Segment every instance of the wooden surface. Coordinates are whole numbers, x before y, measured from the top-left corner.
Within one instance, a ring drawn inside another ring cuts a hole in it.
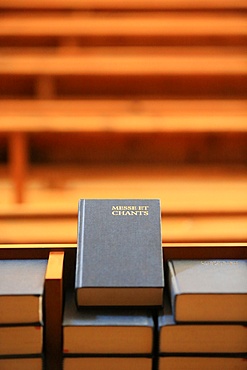
[[[61,355],[62,341],[62,326],[63,304],[63,274],[64,252],[60,251],[50,251],[45,280],[45,349],[44,347],[46,358],[45,356],[46,368],[48,370],[59,370],[61,367],[62,359]]]
[[[148,37],[153,36],[158,36],[162,37],[169,36],[192,36],[196,37],[203,36],[229,36],[234,35],[247,37],[246,22],[244,15],[238,14],[228,14],[226,17],[221,14],[187,13],[178,13],[170,12],[151,14],[153,13],[146,13],[142,14],[133,12],[132,13],[114,14],[99,14],[93,17],[86,13],[78,14],[68,14],[63,15],[54,13],[48,16],[36,14],[32,16],[23,14],[22,16],[16,14],[2,17],[1,22],[0,37],[13,37],[20,38],[24,36],[34,36],[38,37],[47,36],[89,36],[119,37],[128,36],[133,38],[138,35]]]
[[[78,199],[84,195],[89,198],[94,198],[101,192],[102,197],[129,198],[131,194],[136,198],[152,198],[159,197],[161,201],[163,214],[184,213],[232,213],[245,212],[247,205],[246,191],[247,187],[247,175],[242,166],[219,168],[215,166],[201,167],[199,170],[197,164],[188,168],[184,168],[173,166],[167,167],[161,166],[117,166],[92,166],[72,168],[68,166],[56,167],[48,167],[37,169],[40,174],[35,175],[35,170],[33,170],[33,178],[29,178],[25,204],[21,205],[13,204],[11,183],[1,182],[1,203],[0,214],[2,218],[15,215],[20,216],[30,213],[30,217],[35,217],[35,213],[49,216],[49,213],[70,215],[76,213]]]
[[[188,75],[193,76],[219,76],[223,75],[226,79],[232,76],[246,76],[246,66],[247,56],[239,50],[234,56],[231,50],[227,51],[217,49],[213,50],[191,50],[155,49],[151,48],[132,52],[131,49],[107,52],[102,50],[102,54],[95,57],[93,49],[86,52],[78,53],[76,57],[67,55],[55,55],[46,53],[23,55],[14,55],[2,54],[0,57],[0,74],[10,76],[35,76],[39,75],[58,76],[99,76],[140,76],[144,78],[149,75],[154,76],[184,76]],[[150,62],[146,63],[147,54]]]
[[[52,13],[48,16],[43,14],[26,14],[20,15],[13,14],[0,16],[0,47],[13,53],[20,49],[44,47],[57,48],[57,52],[63,52],[82,47],[105,46],[113,47],[118,46],[150,46],[154,48],[158,46],[180,45],[189,46],[208,46],[212,45],[227,46],[245,46],[247,38],[247,22],[243,14],[206,14],[202,12],[192,13],[178,13],[174,12],[152,13],[127,12],[118,14],[112,13],[96,14],[93,18],[89,13],[69,14]]]
[[[2,53],[0,57],[0,71],[1,81],[0,94],[2,98],[15,98],[21,95],[26,98],[65,98],[70,96],[74,98],[103,97],[126,97],[131,96],[165,98],[192,98],[199,97],[204,99],[210,96],[221,98],[243,98],[247,95],[246,82],[247,78],[246,67],[247,59],[245,50],[210,48],[175,48],[142,48],[138,49],[124,48],[109,51],[105,48],[101,50],[97,49],[84,50],[74,55],[67,54],[57,55],[52,52],[44,50],[37,53]]]
[[[163,242],[200,242],[225,242],[229,241],[236,242],[241,242],[247,240],[247,233],[246,229],[247,219],[247,215],[227,216],[200,216],[194,215],[192,216],[163,217],[162,223],[163,233]],[[75,243],[77,240],[77,224],[76,215],[72,218],[61,217],[46,219],[43,217],[30,220],[26,219],[10,220],[1,221],[1,226],[4,230],[1,236],[1,243],[14,243],[18,242],[25,243]]]
[[[119,176],[119,181],[130,174],[130,181],[135,171],[139,174],[141,180],[151,177],[154,184],[165,172],[161,165],[158,169],[149,170],[151,164],[176,164],[186,165],[188,161],[200,164],[205,164],[209,161],[215,163],[245,164],[247,159],[246,155],[247,137],[247,100],[179,100],[179,110],[177,100],[105,100],[71,101],[46,100],[36,101],[29,100],[23,101],[4,100],[0,102],[0,140],[2,136],[2,146],[9,155],[9,168],[15,190],[15,198],[17,202],[23,202],[30,177],[33,173],[36,177],[57,178],[56,183],[61,182],[59,175],[67,177],[73,175],[73,160],[77,167],[77,174],[81,173],[77,164],[83,163],[83,173],[90,175],[99,173],[98,181],[102,181],[104,172],[108,177],[111,172]],[[61,165],[54,165],[49,171],[49,166],[40,168],[33,165],[31,153],[36,153],[47,162],[62,164],[65,170],[61,171]],[[89,170],[85,165],[86,161],[103,163],[101,168]],[[146,170],[139,169],[138,163],[143,165],[148,162]],[[69,159],[72,164],[70,168],[65,164]],[[120,169],[126,161],[125,171]],[[111,163],[115,163],[115,168],[111,168]],[[206,179],[205,172],[202,181]],[[120,163],[118,170],[116,164]]]
[[[25,10],[34,9],[52,9],[83,10],[106,9],[119,10],[117,9],[129,10],[136,9],[140,10],[151,9],[163,10],[170,9],[225,9],[246,9],[247,5],[245,0],[229,0],[205,1],[195,2],[191,0],[170,0],[165,2],[162,0],[149,1],[151,0],[129,0],[122,2],[117,2],[113,0],[87,0],[83,1],[77,0],[71,0],[69,3],[65,0],[45,0],[41,2],[38,0],[9,0],[8,2],[1,0],[0,4],[0,8],[5,9],[27,9]]]
[[[213,133],[217,134],[232,133],[246,134],[247,130],[247,100],[243,99],[235,100],[224,100],[220,99],[215,101],[205,100],[182,100],[178,101],[174,100],[140,100],[112,100],[62,101],[31,100],[19,101],[8,100],[0,101],[0,117],[1,121],[0,134],[6,134],[23,132],[27,134],[44,132],[57,134],[68,133],[79,133],[84,134],[88,132],[97,133],[110,132],[140,134],[151,133],[177,133],[204,134]]]
[[[116,167],[97,168],[94,173],[91,167],[84,171],[84,180],[82,181],[81,173],[69,173],[62,185],[60,180],[64,169],[57,173],[57,179],[53,179],[55,187],[28,186],[25,203],[21,204],[11,204],[11,188],[2,188],[2,205],[0,209],[0,220],[1,232],[0,239],[2,243],[11,243],[22,242],[35,243],[44,241],[46,243],[75,243],[77,238],[77,207],[78,199],[82,197],[91,198],[97,198],[99,193],[104,198],[160,198],[162,206],[162,218],[163,242],[185,242],[200,241],[204,242],[247,241],[247,182],[246,175],[241,170],[234,169],[220,172],[217,167],[198,172],[197,166],[186,171],[173,168],[168,171],[159,167],[150,169],[134,167],[131,172],[129,167],[121,170],[117,165]],[[46,178],[50,179],[46,169]],[[50,176],[54,176],[53,170]]]
[[[75,263],[75,257],[77,245],[76,243],[69,244],[65,243],[52,243],[48,244],[44,243],[40,244],[28,244],[20,243],[18,244],[0,244],[0,259],[17,258],[47,258],[51,259],[47,273],[50,279],[61,280],[61,277],[65,278],[65,283],[69,283],[66,280],[73,278],[73,272],[71,276],[67,269],[66,263],[68,258],[70,261],[70,268],[74,273]],[[213,243],[206,242],[200,243],[196,242],[190,243],[183,242],[177,243],[170,243],[166,242],[162,244],[164,260],[175,258],[182,259],[216,259],[233,258],[246,259],[247,253],[247,242],[211,242]],[[62,275],[61,271],[65,271],[62,277]]]

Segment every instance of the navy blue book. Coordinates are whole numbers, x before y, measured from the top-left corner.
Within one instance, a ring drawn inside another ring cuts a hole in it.
[[[154,329],[154,322],[150,311],[144,308],[140,309],[121,307],[122,308],[100,307],[89,307],[77,308],[74,293],[71,292],[66,294],[63,322],[63,352],[65,356],[78,355],[121,355],[125,355],[151,357],[153,349]]]
[[[78,239],[75,286],[77,293],[77,304],[85,306],[161,306],[163,302],[163,295],[164,281],[161,234],[161,220],[160,201],[156,199],[125,199],[81,199],[79,203],[78,226]]]
[[[221,370],[246,370],[247,364],[247,358],[239,356],[235,356],[231,354],[219,355],[215,356],[211,354],[206,354],[201,356],[195,355],[191,355],[187,356],[183,355],[177,356],[179,355],[171,355],[161,356],[159,359],[159,370]]]
[[[172,260],[168,261],[169,277],[169,282],[173,312],[176,321],[189,321],[196,322],[201,321],[226,322],[247,322],[247,260]]]
[[[20,260],[0,260],[0,325],[5,324],[20,324],[35,323],[42,324],[42,313],[45,276],[47,264],[47,260],[24,259]]]
[[[0,356],[5,355],[40,355],[43,350],[43,325],[36,326],[29,324],[31,325],[6,325],[0,326]]]
[[[44,370],[44,365],[43,356],[41,355],[26,355],[20,356],[11,355],[7,356],[0,356],[0,369],[3,370]]]
[[[187,322],[181,323],[175,322],[168,297],[166,296],[163,309],[159,311],[158,319],[159,339],[159,354],[174,354],[178,353],[183,354],[203,354],[207,353],[216,354],[225,354],[229,353],[236,354],[242,354],[247,353],[247,326],[243,323],[219,323],[215,322],[213,323]]]
[[[75,357],[65,357],[63,360],[63,370],[76,370],[80,369],[93,370],[151,370],[153,369],[152,363],[152,359],[147,357],[143,357],[111,356],[79,356]]]

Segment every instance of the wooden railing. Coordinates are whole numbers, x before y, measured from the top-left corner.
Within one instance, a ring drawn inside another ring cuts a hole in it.
[[[28,10],[32,9],[45,10],[61,9],[68,10],[114,10],[112,11],[121,10],[162,10],[173,9],[177,10],[198,9],[225,10],[227,9],[232,10],[247,9],[246,0],[240,0],[234,1],[232,0],[202,1],[198,4],[191,0],[184,0],[166,1],[165,3],[161,0],[152,1],[148,0],[136,0],[132,1],[128,0],[122,3],[116,2],[112,0],[86,0],[82,2],[79,0],[71,0],[69,4],[66,0],[44,0],[42,3],[37,0],[11,0],[7,2],[1,0],[1,8],[11,10]]]

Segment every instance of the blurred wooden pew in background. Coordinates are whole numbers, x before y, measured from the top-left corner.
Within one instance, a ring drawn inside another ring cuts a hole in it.
[[[1,0],[1,9],[6,10],[41,10],[50,11],[56,9],[70,11],[105,10],[119,11],[120,10],[136,10],[143,11],[147,10],[158,11],[166,11],[167,9],[178,10],[196,10],[200,9],[205,10],[243,10],[247,8],[246,0],[215,0],[217,1],[209,0],[203,0],[197,3],[192,0],[168,0],[165,2],[162,0],[149,1],[151,0],[127,0],[124,2],[116,2],[113,0],[86,0],[82,2],[79,0],[71,0],[69,3],[65,0],[45,0],[41,2],[38,0],[10,0],[7,2]]]
[[[190,1],[133,1],[118,2],[98,0],[78,1],[43,1],[12,0],[0,3],[0,213],[0,243],[76,243],[77,200],[81,197],[127,198],[144,197],[161,198],[162,205],[163,242],[247,241],[247,51],[246,46],[247,32],[246,1],[203,1],[198,3]]]

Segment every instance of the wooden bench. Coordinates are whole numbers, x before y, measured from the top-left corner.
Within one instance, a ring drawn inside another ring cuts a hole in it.
[[[222,97],[234,98],[247,97],[247,72],[246,68],[247,58],[246,54],[242,52],[232,54],[232,50],[223,51],[218,49],[212,50],[201,49],[189,50],[168,48],[162,49],[145,48],[137,51],[129,49],[117,50],[110,52],[104,50],[95,52],[91,49],[75,55],[55,55],[51,53],[9,55],[4,53],[0,57],[0,75],[1,81],[0,94],[2,98],[11,97],[37,97],[41,98],[64,97],[88,97],[92,96],[105,97],[135,96],[182,97]]]
[[[131,192],[133,198],[154,198],[158,196],[161,198],[163,214],[184,216],[193,214],[206,215],[210,214],[214,215],[231,214],[236,215],[246,213],[247,205],[246,189],[247,183],[247,173],[240,168],[232,167],[220,168],[216,167],[198,168],[198,166],[187,168],[173,166],[169,168],[162,166],[122,166],[117,165],[113,166],[106,166],[97,167],[83,167],[79,173],[71,174],[72,179],[67,176],[66,169],[62,168],[60,176],[63,180],[62,187],[53,189],[43,186],[43,188],[30,188],[28,196],[24,205],[19,204],[12,204],[13,213],[8,211],[9,203],[1,199],[1,205],[2,218],[12,216],[20,217],[35,218],[37,203],[39,216],[45,218],[46,214],[57,217],[60,213],[68,217],[73,217],[77,211],[77,200],[84,195],[93,199],[99,193],[106,198],[110,197],[119,198],[130,198]],[[23,205],[26,212],[21,213]]]
[[[66,165],[66,161],[85,167],[90,163],[102,164],[104,168],[111,163],[117,165],[127,165],[131,169],[131,162],[135,165],[140,164],[154,165],[161,164],[171,165],[175,163],[185,165],[189,163],[206,163],[211,157],[211,163],[234,163],[242,164],[246,163],[247,128],[247,112],[245,100],[225,101],[176,101],[168,100],[154,101],[108,100],[88,101],[0,101],[0,139],[8,154],[9,172],[12,178],[15,191],[15,200],[22,203],[25,198],[25,190],[28,173],[33,173],[31,153],[37,151],[43,160],[41,164],[47,163],[46,171],[54,177],[57,172],[57,186],[61,180],[59,168],[63,165],[68,177],[71,171]],[[231,147],[231,152],[223,151],[227,146]],[[54,166],[49,170],[49,163]],[[58,171],[53,169],[57,165]],[[42,177],[45,171],[41,172]]]
[[[160,197],[163,205],[164,241],[241,241],[246,238],[246,149],[247,145],[246,102],[247,92],[246,47],[246,1],[220,0],[199,2],[180,0],[165,2],[161,0],[153,2],[149,0],[117,2],[110,0],[63,1],[11,0],[0,4],[1,18],[3,26],[0,31],[1,54],[0,59],[0,142],[1,172],[6,177],[10,176],[14,185],[14,205],[12,191],[3,183],[1,192],[3,203],[0,219],[2,230],[1,241],[14,243],[18,240],[25,242],[76,242],[77,200],[81,197],[95,197],[102,193],[106,197]],[[197,166],[191,173],[186,172],[191,164]],[[202,166],[210,166],[205,170]]]
[[[37,0],[10,0],[9,2],[1,1],[0,8],[10,10],[29,10],[33,9],[42,10],[62,9],[67,10],[129,10],[151,10],[184,9],[182,10],[191,9],[224,9],[222,10],[231,9],[241,10],[247,8],[246,0],[219,0],[215,1],[211,0],[206,0],[198,2],[194,2],[193,0],[170,0],[165,2],[161,0],[152,1],[148,0],[127,0],[123,2],[117,2],[113,0],[87,0],[83,1],[77,0],[71,0],[69,3],[65,0],[45,0],[41,2]]]
[[[87,171],[83,170],[84,181],[81,177],[72,188],[69,183],[64,188],[52,190],[42,189],[29,189],[29,194],[24,204],[10,206],[9,204],[2,205],[0,209],[0,224],[1,230],[0,243],[14,243],[18,241],[24,243],[76,243],[77,237],[77,207],[78,199],[82,197],[89,198],[160,198],[162,207],[162,220],[163,242],[239,242],[247,240],[247,231],[246,227],[247,217],[247,174],[235,169],[222,170],[210,168],[199,171],[196,167],[190,170],[172,168],[168,171],[161,167],[149,170],[146,166],[141,169],[137,167],[131,169],[127,167],[121,170],[120,166],[112,167],[107,166],[92,172],[91,166]],[[68,180],[66,173],[61,178]]]
[[[36,48],[41,47],[57,48],[60,53],[67,47],[67,52],[75,52],[74,47],[119,46],[151,46],[155,48],[162,46],[224,46],[245,46],[247,42],[247,21],[245,15],[240,13],[228,14],[217,14],[171,12],[155,13],[145,13],[129,12],[122,14],[93,14],[88,13],[78,14],[67,13],[63,14],[27,14],[1,15],[0,20],[1,25],[0,32],[0,47],[16,52],[19,48],[23,51],[28,47]]]
[[[202,216],[194,214],[185,216],[166,216],[162,217],[163,238],[163,242],[178,243],[191,243],[195,242],[208,243],[219,242],[217,243],[230,242],[242,242],[247,240],[246,224],[247,222],[247,215],[212,215]],[[71,217],[67,217],[63,214],[56,216],[49,217],[49,207],[47,203],[46,215],[36,216],[35,218],[21,217],[6,218],[0,220],[1,229],[0,242],[3,243],[13,244],[18,242],[23,243],[77,243],[77,212]]]
[[[245,54],[232,55],[228,52],[220,53],[216,50],[214,55],[206,53],[205,49],[200,53],[199,51],[169,50],[154,51],[148,50],[136,54],[126,50],[122,54],[115,51],[111,53],[89,52],[81,53],[75,56],[46,54],[32,55],[0,55],[0,65],[1,87],[0,92],[2,97],[13,94],[15,96],[29,96],[49,98],[55,96],[107,96],[135,95],[182,96],[200,95],[229,96],[246,96],[246,63],[247,59]]]

